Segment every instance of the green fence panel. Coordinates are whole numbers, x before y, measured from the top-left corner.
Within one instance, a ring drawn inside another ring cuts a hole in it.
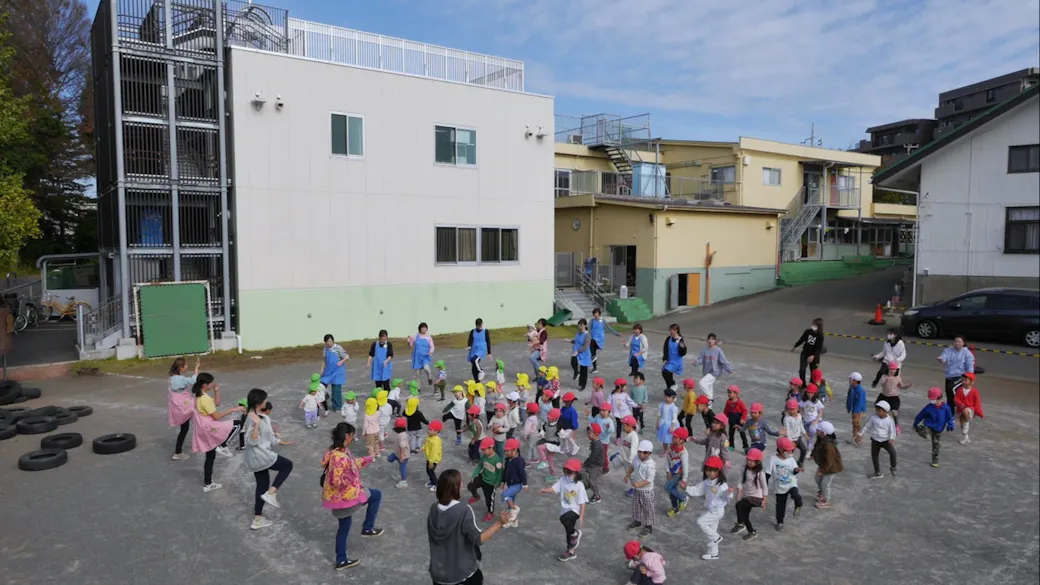
[[[144,353],[145,357],[157,357],[209,352],[210,344],[207,322],[207,298],[205,285],[200,283],[141,286],[139,290],[140,316],[142,326]]]

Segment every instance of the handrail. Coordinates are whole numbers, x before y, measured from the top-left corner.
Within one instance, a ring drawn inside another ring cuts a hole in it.
[[[119,295],[100,304],[99,308],[88,312],[83,305],[77,305],[77,337],[80,347],[85,350],[121,327],[122,323],[122,299]]]
[[[584,263],[575,265],[575,270],[578,277],[579,288],[584,294],[588,294],[601,307],[605,307],[606,303],[605,297],[600,290],[599,282],[591,276],[586,274],[584,268]]]

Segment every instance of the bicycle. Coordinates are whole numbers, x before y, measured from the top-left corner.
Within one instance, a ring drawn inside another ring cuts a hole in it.
[[[91,309],[89,304],[82,301],[78,301],[70,296],[68,304],[63,304],[58,296],[52,293],[42,300],[40,309],[41,315],[44,321],[49,321],[56,316],[58,321],[67,316],[76,322],[77,307],[82,305],[88,313]]]
[[[39,327],[39,312],[34,304],[25,297],[22,296],[18,298],[18,305],[14,322],[15,333],[19,333],[24,330],[29,326]]]

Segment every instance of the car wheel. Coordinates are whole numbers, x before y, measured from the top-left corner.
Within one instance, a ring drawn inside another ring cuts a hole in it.
[[[20,419],[16,425],[18,433],[23,435],[47,433],[56,429],[58,424],[53,417],[45,416],[31,416]]]
[[[61,411],[52,416],[59,426],[70,424],[76,422],[78,419],[78,415],[75,413],[67,411]]]
[[[79,433],[61,433],[44,437],[41,441],[41,449],[70,449],[78,447],[83,444],[83,436]]]
[[[930,339],[936,337],[938,334],[938,328],[932,321],[922,321],[917,324],[915,330],[919,338]]]
[[[6,405],[14,403],[16,399],[20,397],[21,393],[21,386],[19,383],[9,379],[8,381],[0,382],[0,406]]]
[[[13,437],[17,435],[17,427],[13,424],[8,425],[0,423],[0,440],[5,440]]]
[[[84,405],[78,405],[76,406],[72,406],[67,409],[68,411],[76,414],[80,418],[84,417],[89,416],[93,413],[92,407]]]
[[[136,439],[135,435],[127,433],[120,433],[116,434],[105,435],[97,438],[93,441],[93,452],[102,455],[122,453],[131,450],[136,447]]]
[[[42,449],[27,453],[21,456],[18,461],[18,468],[24,471],[38,471],[52,469],[65,464],[68,460],[68,453],[63,449]]]
[[[1031,348],[1036,348],[1040,347],[1040,330],[1028,330],[1024,335],[1024,341],[1025,345]]]

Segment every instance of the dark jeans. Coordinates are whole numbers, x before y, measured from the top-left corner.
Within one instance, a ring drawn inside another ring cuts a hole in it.
[[[494,514],[495,499],[494,496],[496,486],[486,483],[481,476],[477,475],[467,486],[473,497],[478,497],[477,489],[482,490],[488,514]]]
[[[339,412],[342,408],[343,402],[342,384],[330,384],[331,393],[331,406],[334,411]]]
[[[807,360],[808,356],[814,355],[810,352],[803,351],[800,355],[799,362],[799,377],[804,381],[807,386],[808,380],[806,377],[806,371],[808,367],[809,371],[819,369],[820,355],[815,356],[813,361],[810,365]]]
[[[737,523],[744,526],[750,534],[756,532],[750,520],[750,515],[752,510],[757,507],[761,507],[762,500],[759,498],[749,498],[745,497],[736,503]]]
[[[629,579],[629,583],[636,585],[655,585],[651,578],[647,575],[642,573],[638,567],[633,571],[633,572]]]
[[[954,408],[955,388],[961,381],[962,377],[957,377],[953,378],[945,378],[945,386],[946,402],[953,411]]]
[[[484,582],[482,573],[479,568],[476,572],[464,581],[458,583],[450,584],[441,584],[434,581],[433,585],[483,585]]]
[[[590,351],[592,359],[592,367],[594,371],[598,370],[597,356],[597,352],[602,349],[596,341],[592,340],[590,343]]]
[[[736,427],[741,425],[741,415],[738,413],[731,413],[727,415],[729,426],[728,432],[729,442],[732,447],[734,444],[734,435],[736,430]],[[742,426],[741,426],[739,433],[742,443],[743,450],[747,450],[748,446],[746,433]],[[688,430],[692,435],[692,431]]]
[[[437,478],[436,470],[437,464],[433,463],[427,462],[426,467],[426,471],[430,483],[436,485],[438,477]]]
[[[620,418],[614,417],[615,425],[616,439],[620,439],[622,432],[622,423]]]
[[[575,375],[578,379],[579,390],[584,390],[587,383],[588,375],[588,366],[580,365],[577,356],[571,356],[571,366]]]
[[[190,420],[184,422],[180,427],[175,446],[175,454],[181,454],[183,451],[183,445],[187,435],[190,429]]]
[[[216,454],[216,448],[215,448],[205,453],[204,468],[204,485],[208,485],[212,483],[212,478],[213,470]],[[231,431],[228,436],[220,446],[224,447],[240,432],[242,427],[238,420],[235,423]]]
[[[890,468],[894,471],[897,467],[897,456],[895,448],[890,441],[879,442],[872,439],[871,442],[871,459],[873,467],[875,473],[880,473],[879,464],[879,455],[881,450],[883,449],[888,452],[890,459]]]
[[[468,446],[468,457],[471,462],[475,462],[480,460],[480,455],[479,442],[475,441],[471,441]]]
[[[882,376],[888,374],[888,368],[887,364],[882,361],[880,366],[872,383],[872,388],[877,386]]]
[[[799,468],[803,467],[807,449],[805,442],[803,438],[799,438],[795,443],[795,445],[799,452],[797,463]]]
[[[633,407],[633,416],[637,421],[639,425],[639,429],[641,429],[645,426],[644,421],[644,407]],[[620,430],[620,425],[618,427]]]
[[[441,421],[446,422],[450,420],[453,421],[455,430],[458,435],[461,430],[462,421],[453,417],[450,413],[445,413],[442,417]]]
[[[254,516],[262,516],[265,501],[260,497],[271,487],[278,489],[289,475],[293,469],[293,465],[292,461],[279,455],[274,464],[266,470],[253,472],[257,483],[256,488],[254,507]],[[277,472],[273,483],[270,483],[270,477],[269,473],[272,469]]]
[[[347,561],[347,542],[352,523],[352,515],[338,520],[338,528],[336,536],[335,547],[336,563]],[[363,532],[368,532],[374,530],[376,519],[380,505],[382,495],[380,491],[376,489],[369,489],[369,498],[366,504],[366,510],[365,517],[362,528]]]
[[[691,437],[693,436],[692,421],[694,420],[695,414],[688,414],[680,410],[678,417],[678,421],[680,426],[684,426],[688,432]]]
[[[375,387],[389,392],[391,388],[389,379],[381,381],[375,381],[374,383]]]
[[[638,360],[636,356],[630,356],[629,362],[630,370],[630,377],[636,375],[639,371],[639,364]]]
[[[674,374],[666,369],[662,369],[661,373],[665,384],[666,388],[671,388],[675,386],[675,381]]]
[[[788,497],[792,498],[796,509],[802,508],[803,501],[797,487],[795,487],[790,489],[787,493],[782,494],[776,493],[776,520],[778,524],[783,524],[785,516]]]
[[[579,519],[579,515],[573,511],[569,511],[560,516],[560,521],[565,529],[566,539],[566,550],[573,550],[573,539],[577,531],[576,527]]]

